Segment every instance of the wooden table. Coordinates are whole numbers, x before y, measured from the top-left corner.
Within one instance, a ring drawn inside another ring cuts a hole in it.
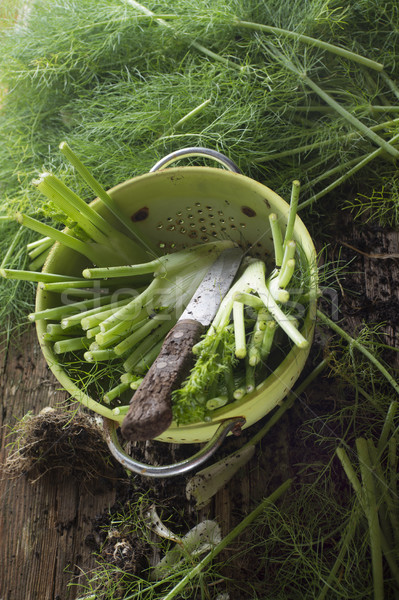
[[[73,478],[56,477],[52,472],[33,484],[23,475],[15,479],[0,478],[0,537],[3,557],[0,561],[0,599],[5,600],[62,600],[75,597],[75,588],[66,589],[73,576],[79,577],[81,569],[87,571],[95,565],[95,559],[85,542],[86,536],[92,532],[92,518],[112,506],[115,496],[115,489],[88,489],[82,486]],[[23,337],[0,358],[0,389],[2,405],[1,417],[2,433],[1,460],[3,464],[7,449],[7,427],[15,425],[16,419],[21,419],[29,410],[36,414],[47,405],[55,406],[67,398],[50,372],[43,358],[36,337],[34,327],[29,326]]]
[[[71,580],[78,581],[82,571],[89,571],[95,565],[95,558],[86,542],[88,536],[93,533],[93,517],[108,510],[115,501],[116,493],[114,487],[86,489],[80,486],[74,478],[55,478],[49,475],[32,484],[24,475],[12,480],[2,477],[0,483],[0,535],[2,551],[0,562],[0,600],[62,600],[77,598],[78,590],[67,585]],[[353,225],[352,234],[347,230],[344,246],[345,256],[354,256],[352,280],[361,296],[347,294],[344,289],[341,304],[346,316],[346,325],[353,330],[370,315],[373,320],[386,320],[387,343],[394,343],[397,338],[398,318],[391,317],[386,310],[387,300],[399,307],[398,269],[399,233],[374,230],[362,233]],[[303,404],[294,407],[258,448],[256,456],[216,497],[207,514],[216,515],[225,533],[236,523],[237,515],[245,514],[255,502],[275,487],[275,483],[291,475],[300,460],[297,446],[290,451],[285,441],[305,417]],[[67,397],[53,377],[42,356],[32,327],[28,326],[24,335],[0,356],[1,429],[2,433],[1,459],[2,463],[7,453],[7,429],[30,410],[37,414],[44,406],[55,406]],[[330,255],[341,246],[332,242]],[[317,386],[309,394],[319,394]]]

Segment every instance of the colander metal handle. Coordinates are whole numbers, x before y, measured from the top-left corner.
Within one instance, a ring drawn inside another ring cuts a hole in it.
[[[224,166],[230,171],[238,173],[242,173],[241,172],[237,165],[230,159],[221,153],[217,151],[203,147],[190,147],[181,149],[171,153],[161,159],[151,168],[150,172],[157,172],[161,167],[165,168],[174,162],[185,157],[210,157]]]
[[[201,450],[191,457],[175,464],[162,466],[154,466],[145,464],[135,460],[126,453],[121,446],[118,439],[117,432],[118,425],[115,421],[105,418],[103,420],[107,444],[113,456],[119,462],[127,469],[135,473],[145,476],[162,478],[184,474],[197,467],[203,463],[211,457],[221,445],[227,435],[231,432],[239,434],[243,425],[245,424],[245,418],[241,417],[234,417],[222,421],[214,435],[211,439]]]

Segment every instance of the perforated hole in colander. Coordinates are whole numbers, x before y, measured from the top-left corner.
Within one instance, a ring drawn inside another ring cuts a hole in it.
[[[159,221],[155,226],[160,233],[158,245],[161,250],[168,250],[177,247],[183,248],[193,242],[206,242],[217,239],[231,239],[244,248],[249,250],[254,257],[266,257],[269,253],[270,239],[251,239],[251,221],[256,220],[257,215],[255,210],[246,206],[233,206],[226,201],[227,211],[213,204],[196,201],[191,205],[186,205],[184,209],[180,208],[168,214],[163,221]],[[167,236],[163,236],[162,232],[173,234],[174,241],[168,240]]]
[[[253,256],[260,256],[268,253],[266,244],[247,239],[248,220],[256,217],[256,213],[253,209],[243,206],[237,216],[231,214],[231,206],[226,214],[222,209],[210,204],[204,204],[196,201],[192,206],[187,205],[184,209],[180,209],[175,212],[171,212],[164,219],[156,224],[156,228],[161,233],[158,243],[159,249],[166,249],[173,248],[176,243],[181,247],[186,246],[184,238],[188,238],[187,245],[191,239],[200,242],[207,242],[213,239],[232,239],[242,247],[251,248]],[[162,231],[178,234],[174,242],[169,241],[166,237],[162,236]]]

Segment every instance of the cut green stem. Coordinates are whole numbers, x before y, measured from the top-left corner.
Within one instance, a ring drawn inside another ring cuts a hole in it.
[[[259,313],[259,312],[253,330],[250,342],[248,349],[248,361],[250,366],[254,367],[260,362],[261,358],[261,350],[264,337],[264,330],[262,327],[263,322]]]
[[[300,183],[297,179],[292,182],[292,187],[288,219],[285,234],[283,248],[286,249],[288,243],[293,239],[294,227],[297,211],[299,197],[300,191]]]
[[[103,349],[101,350],[94,350],[86,352],[85,351],[84,358],[89,363],[96,362],[109,361],[115,359],[116,355],[112,349]]]
[[[80,321],[81,325],[84,330],[92,330],[93,328],[98,327],[98,331],[101,331],[100,324],[101,322],[116,312],[120,307],[124,306],[130,302],[130,298],[127,298],[120,301],[116,301],[106,306],[102,307],[102,309],[97,311],[93,311],[91,310],[83,313]],[[80,317],[76,314],[76,318]]]
[[[244,308],[244,303],[235,301],[233,304],[233,317],[234,325],[235,347],[235,354],[237,358],[244,358],[246,355],[246,336],[245,331]]]
[[[263,333],[263,337],[262,342],[260,348],[260,357],[262,361],[265,361],[269,355],[271,350],[276,330],[276,321],[269,321],[266,328]]]
[[[159,340],[152,348],[145,353],[135,365],[134,368],[135,372],[140,375],[144,375],[157,357],[163,344],[163,339]],[[138,385],[137,387],[135,383],[133,383],[129,386],[133,389],[137,389]]]
[[[31,250],[28,253],[29,258],[32,260],[40,256],[44,252],[49,250],[53,244],[53,240],[47,237],[48,238],[43,238],[47,241],[44,241],[40,244],[36,246]]]
[[[252,294],[243,292],[236,292],[234,295],[234,301],[242,303],[255,309],[255,310],[259,310],[263,308],[264,304],[262,300],[258,297]]]
[[[88,281],[84,279],[80,279],[78,280],[74,279],[74,280],[65,281],[61,282],[45,283],[42,285],[42,289],[55,292],[61,293],[65,290],[74,289],[80,289],[84,288],[93,289],[97,288],[98,294],[102,290],[104,290],[107,283],[106,281],[102,281],[96,280],[92,281]]]
[[[264,289],[257,291],[268,309],[278,324],[299,348],[308,348],[309,343],[286,316],[277,304],[268,290],[265,285]]]
[[[160,268],[160,261],[157,259],[137,265],[126,265],[98,268],[86,268],[82,274],[85,279],[99,279],[101,278],[106,279],[134,277],[140,275],[153,273]]]
[[[114,348],[115,354],[120,355],[125,354],[129,350],[148,336],[166,320],[171,320],[169,315],[165,315],[166,318],[159,318],[155,317],[153,318],[141,319],[134,328],[134,331]],[[98,337],[102,335],[100,333]]]
[[[296,260],[293,258],[287,260],[282,268],[278,278],[279,287],[283,289],[287,287],[287,286],[291,280],[295,270]]]
[[[291,239],[291,240],[286,241],[284,247],[284,253],[282,262],[281,267],[281,273],[282,271],[283,273],[287,266],[287,262],[292,259],[294,258],[296,250],[296,242]]]
[[[65,317],[70,317],[80,310],[84,311],[90,309],[95,311],[105,304],[107,304],[113,298],[112,294],[107,296],[102,296],[90,299],[72,303],[67,305],[58,306],[29,314],[29,320],[34,321],[44,319],[50,319],[59,320]],[[68,327],[72,324],[70,319],[68,323]],[[76,319],[74,324],[78,323],[80,319]],[[61,323],[62,327],[63,323]]]
[[[33,250],[38,247],[40,247],[48,242],[52,242],[51,238],[47,237],[45,237],[34,241],[27,244],[26,247],[29,252],[32,250]]]
[[[43,252],[33,261],[29,264],[29,269],[33,271],[36,271],[43,267],[50,253],[51,247]]]
[[[275,262],[276,266],[280,267],[282,263],[284,251],[283,246],[283,242],[282,235],[277,215],[274,213],[269,214],[269,220],[273,241],[275,258]]]
[[[136,366],[154,347],[162,341],[164,337],[174,324],[172,320],[159,325],[159,327],[153,331],[152,335],[143,340],[137,348],[135,348],[131,355],[126,360],[123,365],[126,372],[134,372]]]
[[[130,302],[130,297],[121,300],[112,302],[107,304],[85,310],[75,312],[62,319],[61,324],[62,328],[66,328],[78,324],[82,323],[82,329],[88,329],[94,326],[93,322],[91,320],[89,326],[86,321],[89,317],[96,321],[96,325],[104,318],[105,313],[110,314],[124,305]],[[112,294],[111,298],[113,298]]]
[[[37,187],[44,195],[55,203],[57,207],[61,210],[80,226],[92,240],[101,244],[106,242],[106,236],[114,234],[114,231],[106,221],[82,199],[55,176],[49,173],[43,173],[38,180],[34,182]]]
[[[88,348],[90,341],[85,337],[78,337],[76,338],[71,338],[58,341],[54,344],[53,348],[55,353],[58,354],[77,351]]]
[[[128,303],[115,312],[100,323],[100,328],[103,333],[112,329],[113,333],[121,333],[127,329],[132,320],[139,318],[146,303],[148,301],[152,298],[153,291],[157,290],[157,281],[153,280],[149,286],[140,294]]]
[[[7,279],[14,279],[30,281],[35,282],[59,282],[66,281],[70,278],[65,275],[49,273],[29,271],[14,269],[6,269],[0,268],[0,275]]]
[[[92,175],[85,165],[80,160],[65,141],[60,144],[59,148],[63,154],[79,173],[81,177],[112,213],[136,239],[139,244],[148,251],[149,255],[155,256],[159,253],[154,244],[150,244],[148,240],[144,239],[127,215],[122,212],[106,191]]]
[[[341,463],[346,475],[354,490],[356,494],[357,498],[363,509],[364,509],[364,500],[362,486],[360,481],[350,460],[344,448],[340,447],[336,449],[336,453]]]
[[[109,404],[114,400],[119,397],[130,388],[130,383],[126,383],[122,382],[110,390],[103,396],[103,400],[105,404]]]
[[[58,242],[87,257],[94,263],[96,260],[96,254],[88,244],[70,235],[56,229],[28,216],[18,213],[15,218],[20,224],[41,234],[49,237],[53,240]]]
[[[178,129],[184,125],[188,121],[193,118],[197,115],[205,108],[210,104],[211,100],[210,98],[200,104],[180,119],[161,136],[157,139],[160,140],[168,136],[173,131]]]

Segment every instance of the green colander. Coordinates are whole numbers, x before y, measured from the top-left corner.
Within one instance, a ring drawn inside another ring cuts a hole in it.
[[[269,188],[241,174],[232,161],[220,153],[204,148],[187,148],[169,155],[157,163],[149,173],[126,181],[108,191],[112,199],[127,216],[133,219],[145,237],[166,254],[203,242],[227,238],[248,249],[251,256],[267,260],[274,252],[268,216],[275,212],[283,229],[287,221],[289,206],[284,200]],[[90,397],[74,384],[60,365],[51,348],[51,343],[42,340],[46,325],[45,321],[37,320],[37,333],[45,359],[56,378],[70,394],[88,408],[103,416],[111,450],[127,468],[152,476],[167,476],[189,470],[207,458],[231,430],[252,425],[278,405],[293,386],[304,366],[310,349],[315,323],[316,300],[311,300],[304,318],[301,332],[310,343],[307,349],[292,348],[275,370],[251,393],[213,412],[210,421],[178,426],[174,422],[157,440],[169,443],[191,443],[208,442],[198,456],[178,467],[155,467],[161,471],[152,472],[153,467],[137,463],[125,454],[118,441],[116,432],[118,419],[111,410]],[[78,276],[87,265],[87,260],[71,249],[55,244],[43,269],[43,271]],[[311,274],[311,291],[317,289],[316,254],[312,240],[301,219],[296,217],[293,238],[302,249]],[[221,163],[226,168],[189,166],[166,168],[176,160],[190,156],[207,156]],[[53,306],[56,301],[51,293],[38,289],[35,310],[40,311]],[[113,216],[98,199],[91,204],[98,212],[118,227]]]

